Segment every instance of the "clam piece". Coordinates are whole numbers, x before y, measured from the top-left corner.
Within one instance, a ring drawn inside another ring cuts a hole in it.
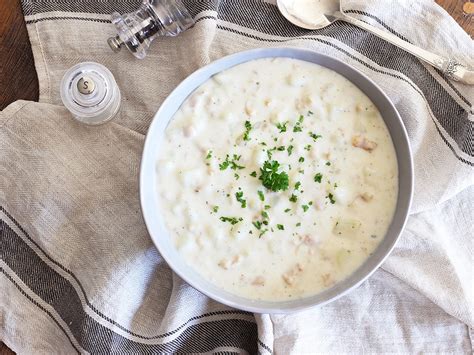
[[[352,145],[355,147],[363,149],[369,152],[373,151],[377,146],[377,145],[378,144],[373,141],[368,140],[367,138],[360,135],[357,135],[352,138]]]

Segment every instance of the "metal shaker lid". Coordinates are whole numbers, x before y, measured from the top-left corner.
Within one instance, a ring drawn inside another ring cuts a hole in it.
[[[67,70],[61,81],[60,88],[61,99],[65,107],[71,112],[75,119],[84,123],[93,125],[105,123],[114,117],[118,111],[120,104],[121,97],[119,89],[111,72],[104,66],[100,64],[92,62],[84,62],[76,65]]]

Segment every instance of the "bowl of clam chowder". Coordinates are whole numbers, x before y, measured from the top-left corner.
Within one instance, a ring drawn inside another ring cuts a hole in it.
[[[330,302],[356,287],[374,272],[392,250],[404,226],[411,202],[413,186],[412,158],[405,128],[394,106],[377,85],[357,70],[333,58],[312,51],[289,48],[271,48],[241,52],[218,60],[190,75],[166,99],[156,114],[147,134],[141,166],[140,191],[142,210],[150,236],[163,257],[174,271],[192,286],[219,302],[244,310],[269,313],[285,313]]]

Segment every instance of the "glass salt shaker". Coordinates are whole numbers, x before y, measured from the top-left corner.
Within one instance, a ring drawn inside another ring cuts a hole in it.
[[[98,63],[92,62],[84,62],[75,65],[66,71],[60,83],[60,91],[61,99],[64,105],[71,113],[74,118],[80,122],[92,125],[96,125],[104,123],[112,119],[117,113],[120,107],[121,97],[118,86],[111,72],[104,66]]]
[[[137,58],[142,59],[146,56],[146,52],[154,38],[158,36],[175,36],[193,26],[195,22],[180,0],[144,0],[137,11],[122,15],[116,12],[112,13],[112,22],[115,26],[118,34],[114,37],[108,38],[108,44],[114,52],[119,52],[122,46],[126,46],[131,53]]]

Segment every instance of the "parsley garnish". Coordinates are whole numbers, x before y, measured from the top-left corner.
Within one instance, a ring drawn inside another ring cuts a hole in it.
[[[261,214],[263,218],[268,219],[269,217],[268,213],[266,211],[262,211]]]
[[[240,160],[241,156],[239,155],[234,154],[232,160],[229,159],[229,155],[226,155],[226,157],[225,161],[220,164],[219,165],[220,170],[225,170],[230,166],[232,170],[243,169],[246,167],[242,166],[241,166],[236,163],[236,161]]]
[[[295,203],[297,200],[297,196],[294,194],[293,193],[289,199],[289,201]]]
[[[287,121],[282,124],[283,123],[277,123],[277,127],[280,131],[280,133],[286,132],[287,131],[287,127],[286,126],[288,122],[289,121]]]
[[[323,175],[321,173],[317,173],[314,177],[314,181],[320,183],[321,183],[321,182]]]
[[[298,120],[295,125],[293,129],[293,132],[302,132],[301,124],[303,123],[304,117],[303,115],[300,115]]]
[[[261,174],[259,178],[262,182],[263,186],[273,191],[285,190],[288,189],[289,184],[289,180],[288,176],[286,172],[282,172],[278,173],[278,168],[279,170],[280,164],[276,161],[265,161],[262,168],[260,168]]]
[[[219,206],[213,206],[212,209],[213,212],[216,213],[218,212],[219,208]]]
[[[238,180],[240,176],[236,173],[234,173],[234,178],[235,176],[236,180]]]
[[[301,185],[301,182],[297,181],[299,182],[296,182],[294,188],[296,189],[294,190],[298,190]]]
[[[268,230],[269,229],[264,229],[264,230],[260,232],[259,237],[260,239]]]
[[[264,208],[266,210],[270,209],[272,207],[269,205],[265,205]]]
[[[307,205],[302,205],[303,211],[306,212],[309,208],[309,206]]]
[[[305,146],[304,149],[308,151],[310,151],[312,148],[313,147],[309,144]]]
[[[243,140],[248,141],[250,140],[249,134],[251,129],[252,129],[252,125],[251,125],[250,121],[245,121],[245,131],[243,136]]]
[[[212,158],[212,150],[209,150],[206,156],[206,159],[208,159]]]
[[[319,138],[322,138],[322,136],[311,132],[309,132],[309,136],[315,141]]]
[[[255,229],[256,227],[259,231],[261,228],[262,223],[259,221],[255,221],[251,223],[255,226]]]
[[[278,224],[276,225],[277,229],[282,230],[284,230],[284,226],[282,224]]]
[[[284,151],[285,150],[285,146],[280,146],[277,148],[275,148],[279,151]]]
[[[332,193],[330,193],[325,197],[328,198],[329,198],[331,204],[334,204],[336,202]]]
[[[301,223],[299,221],[296,225],[296,227],[302,226],[301,225]]]
[[[287,213],[292,210],[289,208],[288,208],[283,211],[286,213]]]
[[[304,160],[304,157],[300,157],[298,161],[301,163],[304,162],[305,158]]]
[[[267,148],[267,153],[268,159],[272,159],[273,150],[274,151],[278,148],[274,147],[274,148],[268,149]]]
[[[308,113],[308,115],[313,115],[313,112],[309,110]]]
[[[246,207],[246,201],[247,200],[243,199],[243,192],[241,191],[235,193],[236,200],[241,203],[241,207],[244,208]]]
[[[325,165],[330,166],[331,164],[329,161],[328,162],[327,161]]]
[[[250,173],[250,176],[254,177],[258,176],[257,175],[256,171],[252,171],[254,172]]]
[[[261,201],[264,201],[265,197],[264,199],[264,195],[262,191],[258,190],[257,192],[259,197]]]
[[[223,222],[228,222],[232,224],[230,225],[234,225],[238,223],[243,220],[242,218],[230,217],[221,216],[220,219]]]
[[[294,147],[293,145],[289,145],[287,148],[288,155],[290,156],[292,153]]]

